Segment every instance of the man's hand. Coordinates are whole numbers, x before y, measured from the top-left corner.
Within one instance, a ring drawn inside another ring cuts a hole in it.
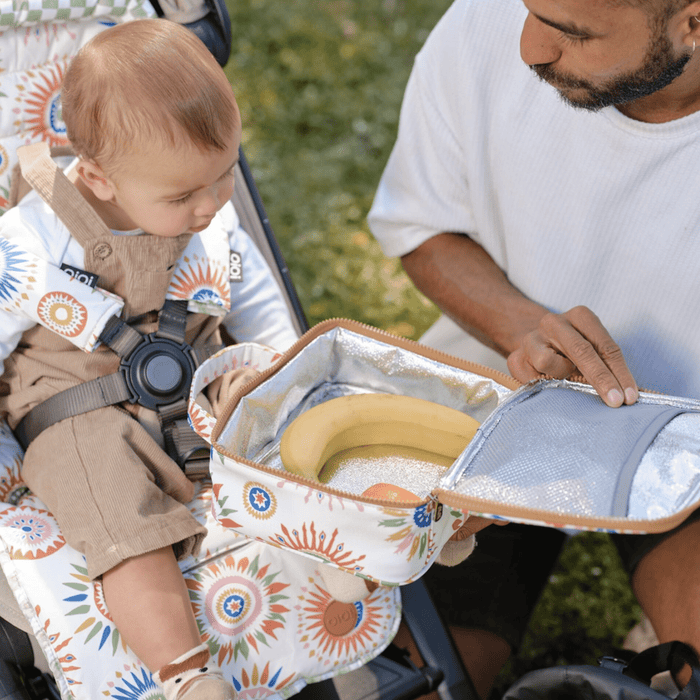
[[[518,381],[526,382],[547,376],[562,379],[581,374],[596,390],[610,407],[634,403],[638,397],[638,389],[619,348],[596,316],[587,307],[579,306],[561,314],[554,314],[526,297],[512,285],[503,272],[483,248],[467,236],[453,233],[442,233],[430,239],[402,258],[404,268],[419,289],[471,335],[508,358],[508,366],[511,373]]]
[[[638,397],[638,388],[619,348],[595,314],[586,307],[580,306],[561,314],[548,313],[542,317],[537,328],[524,336],[519,347],[508,356],[508,367],[513,376],[520,381],[527,382],[544,376],[563,379],[579,374],[596,389],[607,405],[614,407],[635,403]]]

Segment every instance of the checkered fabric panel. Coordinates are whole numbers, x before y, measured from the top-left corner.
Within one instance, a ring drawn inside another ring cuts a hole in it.
[[[144,0],[96,0],[0,0],[0,32],[8,28],[26,27],[39,24],[73,21],[79,21],[87,18],[98,17],[107,17],[120,18],[128,11],[134,18],[151,16],[150,5]]]

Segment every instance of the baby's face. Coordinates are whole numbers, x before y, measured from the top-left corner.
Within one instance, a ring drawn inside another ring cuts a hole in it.
[[[203,151],[193,146],[177,149],[161,144],[147,144],[133,155],[121,159],[119,170],[110,177],[115,191],[114,203],[118,209],[118,229],[127,231],[139,228],[154,236],[174,237],[187,232],[200,232],[208,226],[216,213],[231,198],[234,188],[234,167],[237,163],[241,132],[237,129],[225,151]]]

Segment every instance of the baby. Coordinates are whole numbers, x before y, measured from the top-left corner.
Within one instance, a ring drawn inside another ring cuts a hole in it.
[[[231,202],[242,127],[237,104],[225,74],[198,38],[176,23],[153,19],[126,23],[101,32],[78,53],[66,73],[62,95],[63,118],[78,161],[69,170],[78,190],[108,228],[76,237],[33,192],[0,220],[0,235],[56,266],[66,265],[95,276],[99,287],[124,299],[123,319],[144,335],[158,330],[158,312],[173,287],[173,274],[186,247],[199,236],[205,251],[223,240],[227,262],[230,248],[242,257],[245,275],[215,281],[230,311],[187,314],[185,341],[195,349],[221,347],[221,324],[237,341],[254,340],[284,350],[296,337],[283,302],[261,257],[239,228]],[[101,578],[110,614],[126,642],[163,686],[167,700],[230,700],[236,694],[202,643],[178,560],[197,551],[206,531],[184,505],[193,497],[193,485],[166,451],[155,411],[124,402],[63,419],[40,432],[29,444],[22,469],[23,479],[55,516],[68,543],[84,554],[91,579]],[[14,429],[32,408],[63,390],[115,372],[121,359],[104,343],[88,354],[71,342],[64,321],[72,312],[66,300],[49,321],[39,323],[8,303],[0,311],[0,412]]]

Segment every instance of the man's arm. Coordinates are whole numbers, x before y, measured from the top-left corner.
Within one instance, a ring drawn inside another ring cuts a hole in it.
[[[638,390],[620,349],[594,314],[585,307],[577,307],[561,314],[555,314],[528,299],[512,286],[502,271],[484,249],[464,234],[444,233],[432,238],[402,257],[403,266],[418,288],[438,305],[440,309],[471,335],[508,358],[509,369],[516,379],[525,382],[544,376],[564,378],[580,373],[596,390],[607,404],[614,407],[637,400]]]

